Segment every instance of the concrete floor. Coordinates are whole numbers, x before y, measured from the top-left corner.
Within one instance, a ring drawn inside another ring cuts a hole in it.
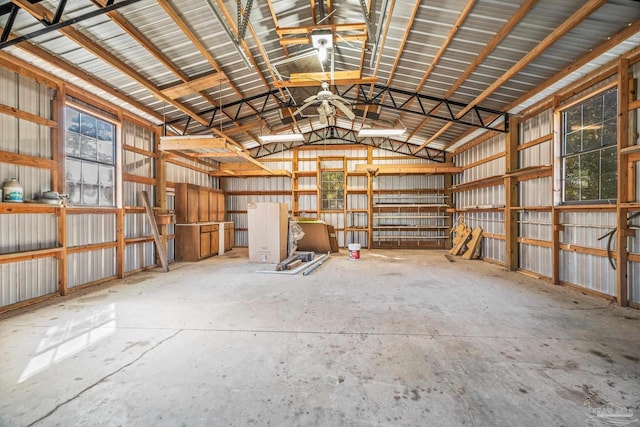
[[[0,426],[118,426],[368,426],[372,425],[443,426],[598,426],[620,420],[640,425],[640,311],[612,306],[607,301],[479,261],[446,261],[443,251],[363,251],[360,261],[349,261],[346,252],[334,256],[310,276],[279,276],[254,273],[260,266],[248,263],[246,249],[234,249],[231,253],[197,263],[173,264],[171,273],[144,272],[84,294],[58,299],[51,303],[0,317]]]

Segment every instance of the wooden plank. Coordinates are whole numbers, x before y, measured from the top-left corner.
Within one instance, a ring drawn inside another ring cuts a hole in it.
[[[524,150],[537,145],[553,140],[553,134],[549,134],[535,139],[526,143],[521,144],[517,146],[517,150],[520,151]]]
[[[43,249],[10,253],[4,254],[0,254],[0,264],[16,262],[24,261],[47,257],[54,257],[64,249],[59,247],[57,248]]]
[[[535,239],[520,237],[517,238],[518,243],[535,246],[550,248],[553,248],[553,244],[552,242]]]
[[[482,102],[486,99],[496,90],[527,66],[536,58],[566,34],[578,25],[606,3],[606,0],[589,0],[565,21],[554,29],[547,37],[535,46],[508,70],[498,78],[470,103],[459,112],[456,116],[458,118],[462,117],[474,107]]]
[[[118,242],[110,242],[84,245],[71,247],[66,248],[67,254],[72,254],[100,250],[104,249],[117,248]]]
[[[56,121],[49,119],[12,107],[0,103],[0,113],[10,115],[14,117],[28,121],[45,126],[52,128],[57,128],[58,124]]]
[[[350,23],[346,24],[337,24],[333,25],[329,24],[319,25],[315,25],[292,27],[277,27],[275,32],[279,35],[287,35],[306,34],[310,33],[314,30],[326,29],[330,30],[334,32],[351,31],[366,31],[366,23]]]
[[[500,152],[495,154],[484,158],[474,162],[462,166],[462,170],[465,171],[472,168],[489,162],[506,156],[506,151],[502,151]]]
[[[471,234],[471,238],[467,245],[467,251],[461,256],[465,259],[475,259],[479,257],[481,245],[482,233],[482,227],[476,227]]]
[[[463,231],[460,237],[457,242],[452,249],[448,250],[451,255],[459,255],[461,252],[465,244],[472,232],[471,228],[466,227]]]
[[[194,135],[187,135],[183,136],[161,136],[159,149],[164,151],[177,150],[181,151],[184,150],[212,149],[227,149],[226,139],[222,137]]]
[[[318,86],[320,82],[317,80],[331,82],[337,85],[349,85],[360,84],[364,85],[377,83],[377,77],[340,78],[336,76],[332,80],[329,72],[319,72],[317,73],[307,73],[304,75],[298,75],[296,80],[292,81],[286,80],[278,80],[274,82],[274,86],[278,88],[293,87],[299,87]],[[336,74],[340,73],[338,70]]]
[[[43,168],[53,170],[57,168],[57,161],[40,157],[17,153],[5,151],[0,151],[0,162],[5,163],[14,164],[38,168]]]
[[[629,70],[630,64],[629,59],[621,58],[618,64],[618,100],[619,109],[617,126],[619,130],[617,144],[617,175],[618,179],[617,194],[617,226],[618,232],[616,238],[617,243],[615,251],[617,260],[616,276],[617,290],[616,302],[621,306],[628,306],[629,283],[628,272],[628,240],[627,236],[629,229],[628,220],[628,209],[620,207],[620,204],[635,201],[635,194],[631,194],[629,186],[629,176],[628,157],[622,154],[621,150],[629,146],[629,114],[628,107],[630,99],[630,74]]]
[[[216,86],[217,85],[222,82],[227,81],[226,75],[216,72],[201,77],[178,84],[162,90],[163,94],[172,99],[175,99],[193,94]]]
[[[125,257],[126,247],[124,234],[125,224],[125,213],[124,209],[119,209],[116,215],[116,274],[117,278],[121,279],[125,277]]]
[[[355,164],[355,170],[361,172],[377,171],[377,174],[381,175],[388,174],[433,174],[458,173],[462,171],[462,168],[456,166],[452,163],[431,163],[427,164]]]
[[[141,194],[144,206],[145,206],[147,219],[149,222],[153,236],[156,248],[163,268],[165,272],[169,271],[167,255],[164,247],[162,243],[158,228],[156,223],[149,197],[148,192],[143,190]]]

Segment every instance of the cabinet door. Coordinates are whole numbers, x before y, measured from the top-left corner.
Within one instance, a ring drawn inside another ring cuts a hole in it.
[[[218,199],[217,210],[218,214],[217,217],[217,221],[225,221],[225,204],[224,193],[218,193]]]
[[[232,225],[230,228],[228,224],[225,228],[225,250],[231,250],[234,245],[234,229]]]
[[[187,223],[195,223],[199,221],[198,215],[199,195],[198,189],[194,188],[187,188]]]
[[[209,191],[205,189],[200,189],[198,192],[199,196],[198,215],[198,222],[209,222]]]
[[[218,193],[216,192],[211,191],[210,193],[209,191],[209,217],[208,221],[217,221],[218,209]]]
[[[211,255],[211,232],[203,232],[201,233],[200,234],[200,258],[202,258],[207,257]]]
[[[219,252],[219,231],[215,230],[210,233],[211,237],[210,242],[211,240],[211,254],[216,256]]]

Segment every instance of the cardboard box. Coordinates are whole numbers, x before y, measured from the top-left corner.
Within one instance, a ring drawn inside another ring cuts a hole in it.
[[[302,239],[298,241],[298,251],[312,251],[318,254],[325,254],[328,252],[339,252],[335,231],[333,227],[321,222],[299,222],[299,224],[304,231],[305,235]]]
[[[288,205],[284,203],[250,203],[247,205],[248,217],[248,232],[249,260],[253,262],[277,264],[287,257],[288,215]]]

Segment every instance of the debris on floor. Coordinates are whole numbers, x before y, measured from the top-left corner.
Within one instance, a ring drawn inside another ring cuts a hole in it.
[[[302,272],[305,277],[306,276],[319,267],[329,258],[331,253],[329,252],[318,257],[316,257],[314,252],[301,251],[295,253],[276,265],[274,270],[260,270],[256,272],[260,273],[294,275]]]

